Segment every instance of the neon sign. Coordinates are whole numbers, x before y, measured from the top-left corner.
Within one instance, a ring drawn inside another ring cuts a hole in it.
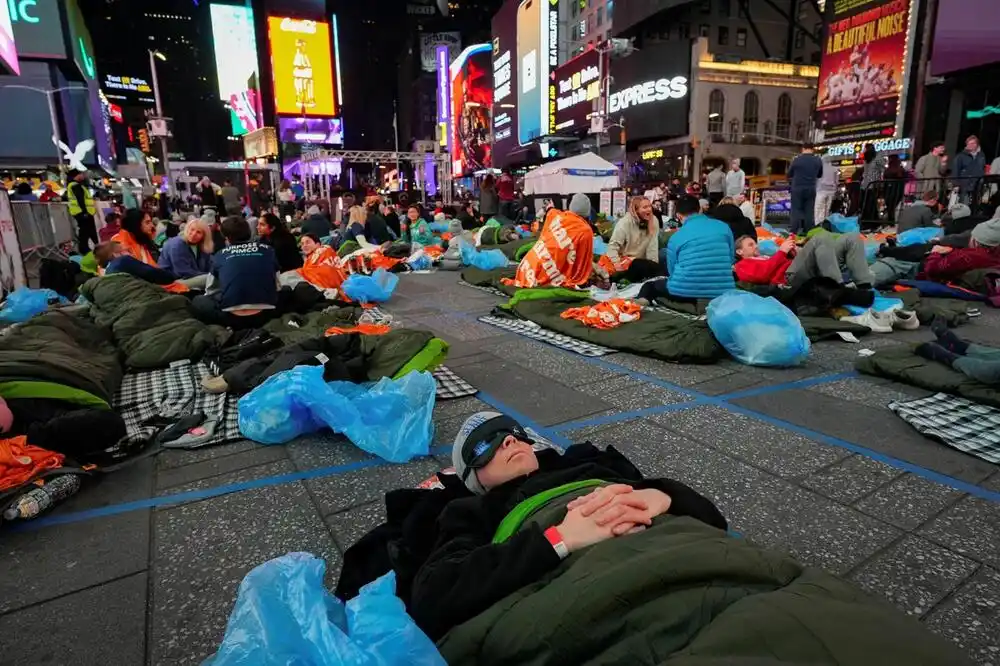
[[[12,23],[16,23],[20,21],[27,23],[36,24],[42,19],[34,13],[37,7],[37,0],[7,0]]]

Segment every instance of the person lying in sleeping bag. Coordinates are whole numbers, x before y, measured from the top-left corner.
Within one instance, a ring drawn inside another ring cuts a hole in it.
[[[800,249],[792,239],[784,241],[775,255],[768,257],[761,256],[757,242],[749,236],[742,237],[737,241],[736,254],[739,259],[732,268],[739,281],[759,285],[799,285],[813,278],[826,277],[840,284],[845,283],[841,266],[846,266],[847,270],[858,289],[872,289],[874,278],[866,260],[863,242],[858,237],[846,234],[838,237],[828,234],[814,236]]]
[[[148,282],[159,285],[168,285],[175,282],[175,276],[168,271],[134,258],[123,245],[114,240],[99,244],[94,250],[94,255],[99,267],[103,269],[106,276],[117,273],[125,273]]]
[[[517,421],[495,412],[480,412],[469,417],[460,428],[452,452],[456,472],[474,496],[453,501],[444,509],[438,521],[438,539],[432,553],[415,577],[409,612],[432,640],[557,567],[563,558],[579,549],[648,526],[654,516],[665,514],[691,516],[724,531],[728,525],[713,503],[682,483],[667,479],[653,479],[630,485],[620,484],[612,463],[591,462],[568,468],[559,465],[558,454],[541,457],[534,452],[531,438]],[[558,526],[544,531],[535,525],[498,544],[492,542],[510,512],[543,495],[587,494],[597,488],[600,506],[572,509]],[[543,467],[542,459],[552,464]]]
[[[935,245],[925,260],[918,278],[945,283],[955,279],[969,271],[986,268],[1000,268],[1000,219],[991,219],[973,227],[968,248],[954,248],[943,245]]]
[[[916,347],[915,352],[918,356],[941,363],[958,371],[971,378],[990,386],[1000,386],[1000,349],[977,344],[962,339],[948,328],[947,322],[942,317],[935,317],[930,325],[937,339],[935,341],[922,343]]]

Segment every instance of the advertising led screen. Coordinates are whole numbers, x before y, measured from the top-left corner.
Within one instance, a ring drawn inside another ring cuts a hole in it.
[[[589,117],[594,110],[594,102],[600,97],[600,53],[595,50],[590,50],[556,69],[550,85],[550,99],[555,101],[554,115],[551,120],[553,132],[575,131],[589,127]]]
[[[910,25],[911,0],[834,0],[831,20],[828,26],[820,70],[816,115],[816,126],[826,131],[824,141],[841,141],[895,135],[900,102],[907,71],[906,48]]]
[[[333,64],[331,55],[330,24],[325,22],[295,19],[286,17],[268,17],[268,24],[276,113],[303,116],[334,116],[337,112],[334,94]]]
[[[691,48],[687,41],[676,44],[656,44],[644,49],[641,57],[632,57],[610,61],[611,82],[608,93],[607,114],[609,123],[624,125],[629,140],[686,135],[688,130]]]
[[[436,49],[437,75],[437,120],[439,141],[441,146],[448,149],[451,139],[451,115],[452,111],[451,90],[450,55],[450,48],[446,45],[439,45]]]
[[[101,88],[108,99],[115,100],[129,104],[154,105],[155,101],[150,83],[145,78],[105,74],[102,78]]]
[[[20,70],[18,63],[18,58],[14,40],[12,23],[9,8],[4,2],[0,1],[0,65],[4,66],[6,70],[15,74],[19,74]]]
[[[537,139],[550,133],[555,101],[549,99],[549,74],[558,66],[558,0],[522,0],[518,6],[516,19],[517,99],[518,113],[517,136],[522,145]]]
[[[8,4],[14,39],[20,58],[44,58],[63,59],[68,57],[64,40],[64,33],[60,17],[59,0],[14,0]]]
[[[492,29],[493,113],[493,160],[496,167],[506,166],[508,158],[520,144],[518,140],[518,100],[517,19],[520,2],[516,0],[508,0],[493,18]]]
[[[451,66],[451,133],[450,148],[453,176],[464,176],[479,170],[492,167],[492,124],[493,84],[491,54],[491,45],[468,46]]]
[[[1000,62],[1000,4],[993,0],[940,0],[935,28],[931,69],[933,75],[938,76],[973,67]]]
[[[226,102],[230,107],[233,135],[239,136],[261,127],[258,78],[258,55],[252,8],[245,6],[211,4],[210,11],[216,67],[220,99]]]
[[[298,117],[300,118],[278,118],[278,125],[279,140],[284,143],[334,144],[335,145],[343,145],[343,128],[342,119],[338,118],[324,119]]]

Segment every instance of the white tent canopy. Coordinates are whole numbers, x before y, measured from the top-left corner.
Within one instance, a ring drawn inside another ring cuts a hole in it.
[[[618,188],[620,184],[618,167],[594,153],[584,153],[543,165],[527,174],[524,180],[524,193],[528,195],[543,194],[559,194],[568,196],[577,193],[597,193],[602,190]]]

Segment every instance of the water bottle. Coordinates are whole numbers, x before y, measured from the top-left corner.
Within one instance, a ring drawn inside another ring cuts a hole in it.
[[[34,518],[61,501],[76,493],[81,487],[80,476],[73,474],[65,474],[52,479],[40,487],[35,488],[18,498],[8,509],[4,511],[3,518],[7,520],[19,519],[24,520]]]

